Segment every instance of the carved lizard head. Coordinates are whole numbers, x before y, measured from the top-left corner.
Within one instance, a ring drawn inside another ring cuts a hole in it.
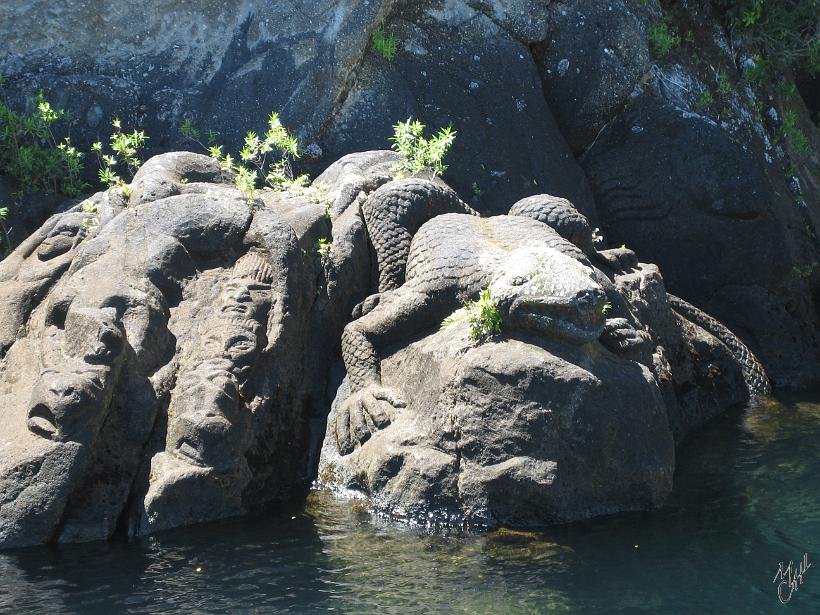
[[[579,344],[595,340],[603,333],[607,299],[604,289],[593,279],[593,270],[573,258],[547,246],[538,245],[516,249],[503,263],[490,286],[490,293],[500,309],[506,326],[531,330]]]

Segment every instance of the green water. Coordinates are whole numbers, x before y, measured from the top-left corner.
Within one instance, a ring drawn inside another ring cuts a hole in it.
[[[317,612],[440,613],[820,613],[820,396],[802,396],[802,400],[773,401],[726,415],[692,437],[679,456],[675,490],[664,509],[557,528],[538,534],[500,531],[488,534],[440,533],[393,525],[372,517],[352,504],[315,493],[301,509],[176,531],[134,542],[38,548],[0,554],[0,613],[313,613]],[[785,606],[780,604],[774,579],[779,563],[799,562],[805,552],[815,564],[804,572],[803,583]]]

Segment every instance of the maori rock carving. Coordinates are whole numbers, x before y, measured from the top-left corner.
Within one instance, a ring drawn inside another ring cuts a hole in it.
[[[638,266],[635,253],[627,249],[596,251],[589,222],[567,200],[546,195],[532,196],[513,205],[509,215],[480,220],[467,214],[475,213],[440,186],[419,179],[392,182],[381,187],[361,206],[378,259],[380,293],[367,298],[354,312],[354,319],[343,332],[342,349],[352,391],[336,418],[336,439],[339,452],[347,455],[370,438],[371,433],[388,425],[395,410],[406,405],[399,392],[381,386],[380,351],[392,343],[432,327],[459,306],[459,299],[475,295],[488,286],[508,328],[531,328],[540,333],[580,343],[599,339],[606,347],[651,365],[646,349],[652,341],[621,293],[612,285],[612,275]],[[768,393],[768,381],[758,361],[736,336],[711,318],[698,318],[695,322],[726,343],[743,368],[751,394]],[[701,313],[693,308],[686,312],[692,319]]]
[[[537,195],[518,202],[510,210],[510,215],[519,215],[536,219],[555,229],[558,233],[578,246],[592,261],[613,272],[629,271],[637,266],[637,257],[633,251],[625,248],[597,251],[594,247],[592,230],[586,218],[567,200],[546,195]],[[666,299],[677,314],[702,328],[722,342],[733,354],[741,367],[748,390],[751,395],[768,395],[771,391],[769,380],[761,363],[750,349],[722,323],[679,297],[669,294]]]
[[[484,219],[464,214],[443,214],[422,225],[410,244],[405,283],[396,290],[388,291],[366,301],[363,316],[346,326],[342,340],[342,350],[352,392],[337,416],[336,434],[339,451],[345,455],[368,439],[373,431],[388,424],[394,408],[405,404],[398,393],[382,387],[379,372],[380,352],[391,343],[437,325],[460,305],[464,296],[474,296],[487,286],[498,300],[502,318],[512,327],[519,327],[581,343],[596,339],[603,331],[607,296],[582,252],[546,225],[522,217],[500,216]]]
[[[158,157],[145,164],[128,208],[100,194],[90,199],[98,206],[99,224],[83,224],[90,214],[77,210],[55,216],[0,266],[3,356],[0,366],[0,402],[9,437],[0,442],[0,547],[109,538],[120,523],[139,534],[244,511],[246,501],[276,498],[276,486],[298,482],[299,450],[307,450],[302,361],[310,306],[316,295],[316,274],[292,227],[271,206],[250,207],[235,189],[219,182],[218,170],[207,157],[176,152]]]

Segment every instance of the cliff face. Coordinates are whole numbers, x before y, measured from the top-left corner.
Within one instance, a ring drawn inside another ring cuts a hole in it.
[[[712,14],[691,2],[661,6],[656,0],[570,0],[563,2],[456,0],[360,0],[187,2],[179,0],[116,2],[13,0],[0,7],[0,71],[8,78],[3,90],[11,102],[20,105],[41,87],[54,105],[71,111],[79,120],[74,140],[83,145],[106,135],[112,117],[147,130],[155,153],[185,146],[177,131],[184,118],[219,132],[221,141],[234,146],[247,129],[259,129],[269,110],[280,110],[284,121],[310,148],[309,170],[318,172],[345,152],[384,147],[393,123],[412,115],[435,127],[451,122],[460,133],[449,159],[448,181],[474,208],[494,214],[519,198],[544,191],[568,198],[600,228],[611,245],[625,244],[662,267],[669,289],[723,319],[759,353],[776,383],[802,385],[819,373],[818,298],[820,294],[817,133],[799,96],[788,100],[742,80],[739,68],[751,55],[739,41],[729,39]],[[797,155],[781,135],[785,110],[794,111],[810,145],[808,155]],[[666,19],[679,29],[679,44],[662,56],[653,45],[650,29]],[[397,55],[389,60],[372,47],[372,33],[380,27],[398,38]]]

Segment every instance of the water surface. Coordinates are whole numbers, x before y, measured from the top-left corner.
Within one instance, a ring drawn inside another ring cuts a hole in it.
[[[455,531],[437,532],[399,526],[372,517],[354,502],[340,502],[322,494],[313,494],[303,508],[169,532],[138,541],[34,548],[0,554],[0,613],[262,613],[369,612],[392,613],[770,613],[782,608],[797,613],[820,613],[820,394],[768,402],[723,416],[693,437],[679,454],[674,493],[661,511],[624,515],[532,533],[501,531],[480,535]],[[786,606],[779,604],[774,578],[780,562],[799,561],[805,553],[818,559]]]

